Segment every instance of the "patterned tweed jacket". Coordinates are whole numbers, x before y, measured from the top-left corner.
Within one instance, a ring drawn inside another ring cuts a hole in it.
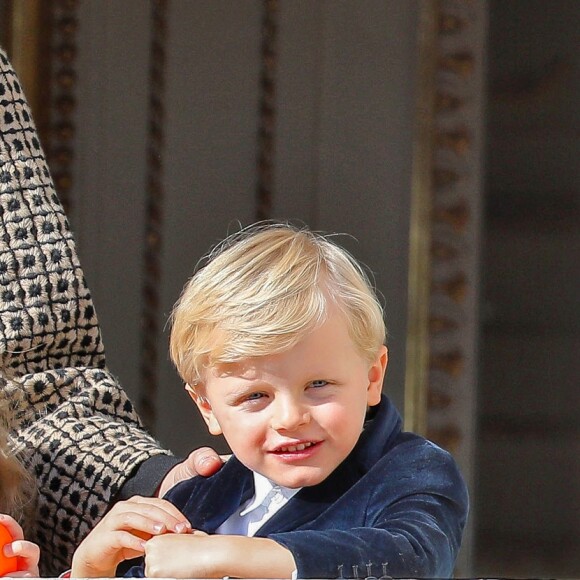
[[[67,569],[74,548],[104,512],[108,504],[137,466],[146,459],[166,453],[142,428],[134,408],[115,378],[106,368],[102,341],[90,293],[86,285],[66,216],[56,194],[30,112],[17,78],[4,52],[0,51],[0,393],[11,410],[14,445],[25,466],[36,480],[36,505],[27,537],[40,544],[42,552],[41,573],[54,575]]]

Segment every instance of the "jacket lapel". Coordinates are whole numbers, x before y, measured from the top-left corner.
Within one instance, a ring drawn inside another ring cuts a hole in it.
[[[273,533],[297,529],[303,525],[314,520],[321,514],[358,481],[364,473],[355,458],[347,459],[323,482],[315,486],[302,488],[289,502],[260,528],[256,535],[261,537]]]
[[[179,485],[167,495],[167,499],[172,500],[177,505],[183,505],[182,511],[188,518],[194,528],[210,533],[214,531],[220,525],[245,501],[253,496],[254,488],[252,472],[243,466],[235,457],[231,457],[221,469],[213,476],[207,478],[199,477],[195,478],[195,484],[192,489],[190,480],[189,485],[183,489],[187,498],[179,498]]]

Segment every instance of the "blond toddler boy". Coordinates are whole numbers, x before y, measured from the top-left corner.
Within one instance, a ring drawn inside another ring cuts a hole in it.
[[[170,349],[173,360],[211,434],[224,436],[234,455],[215,476],[192,479],[175,486],[162,500],[136,500],[119,504],[82,543],[73,560],[72,576],[111,576],[120,560],[143,553],[143,562],[129,570],[128,576],[276,578],[443,577],[451,576],[467,515],[468,503],[465,484],[450,455],[422,437],[402,432],[400,415],[381,390],[388,360],[382,309],[363,269],[346,251],[322,235],[283,224],[259,224],[225,240],[190,279],[173,311]],[[178,528],[183,513],[189,526]]]

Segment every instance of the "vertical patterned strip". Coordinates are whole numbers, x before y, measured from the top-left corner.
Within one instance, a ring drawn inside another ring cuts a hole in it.
[[[258,220],[270,219],[272,215],[272,209],[275,135],[275,102],[276,94],[275,88],[277,60],[276,44],[277,34],[278,0],[263,0],[263,6],[261,48],[261,56],[262,62],[260,82],[260,97],[258,143],[258,174],[256,216]]]
[[[51,24],[50,55],[49,67],[51,95],[48,115],[49,127],[45,145],[47,160],[53,176],[55,187],[66,213],[71,213],[71,198],[70,194],[73,186],[72,167],[74,156],[75,123],[77,74],[75,68],[77,53],[76,43],[79,26],[78,13],[78,0],[60,0],[44,4],[50,12],[49,20]]]
[[[429,364],[427,400],[427,436],[455,456],[470,487],[474,480],[473,465],[476,416],[478,309],[480,226],[483,186],[482,178],[484,73],[483,64],[485,46],[487,0],[437,0],[437,11],[435,91],[434,97],[431,230],[431,262],[429,324]],[[473,545],[473,528],[470,523],[464,535],[462,550],[457,564],[456,575],[466,576],[469,569]]]
[[[431,247],[430,349],[427,435],[434,441],[458,456],[469,442],[469,434],[465,432],[466,416],[473,411],[477,312],[478,221],[481,191],[480,167],[482,120],[481,93],[482,65],[481,22],[474,3],[461,0],[439,0],[437,14],[437,68],[435,76],[434,142],[432,174]]]
[[[140,372],[141,380],[140,413],[145,424],[153,431],[156,423],[156,403],[158,383],[158,355],[160,303],[162,229],[164,192],[163,183],[164,110],[165,74],[167,33],[167,19],[170,0],[153,0],[151,6],[152,27],[151,32],[149,82],[149,103],[147,147],[147,176],[142,301],[143,305],[141,335],[142,339]]]

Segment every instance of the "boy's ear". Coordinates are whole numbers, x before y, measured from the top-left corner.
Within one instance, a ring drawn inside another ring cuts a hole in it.
[[[375,360],[369,369],[368,375],[369,383],[367,391],[367,406],[374,406],[379,404],[381,398],[383,382],[388,362],[388,350],[386,346],[382,345]]]
[[[208,428],[208,431],[213,435],[221,435],[222,431],[218,421],[214,414],[209,400],[203,395],[199,393],[189,385],[185,385],[185,389],[188,393],[198,408]]]

